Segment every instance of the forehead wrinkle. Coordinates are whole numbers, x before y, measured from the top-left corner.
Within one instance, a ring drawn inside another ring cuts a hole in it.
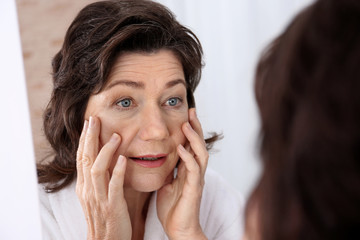
[[[105,89],[108,89],[116,85],[121,85],[138,89],[144,89],[148,87],[154,87],[159,90],[169,88],[182,83],[186,87],[186,83],[182,64],[172,53],[167,51],[165,52],[161,51],[160,54],[142,54],[132,53],[121,55],[119,56],[110,73],[108,85]]]
[[[181,62],[176,57],[170,58],[170,60],[168,56],[158,56],[151,54],[143,54],[132,53],[124,55],[120,55],[117,60],[117,62],[113,67],[113,72],[128,72],[137,74],[142,73],[135,71],[129,70],[134,66],[139,67],[137,66],[141,65],[143,70],[145,68],[151,69],[155,69],[158,71],[178,70],[179,68],[183,69]],[[169,64],[165,69],[163,65],[156,64],[157,62],[165,62]]]
[[[133,88],[142,89],[146,88],[145,87],[145,84],[141,82],[139,82],[128,80],[114,80],[104,89],[107,90],[117,85],[121,85]]]
[[[152,70],[156,72],[161,73],[161,72],[169,78],[183,78],[184,76],[183,70],[181,64],[174,62],[169,61],[170,67],[168,64],[167,66],[159,65],[143,64],[140,69],[136,69],[140,67],[138,63],[125,63],[119,64],[114,66],[110,74],[109,75],[109,79],[114,78],[116,78],[116,74],[122,76],[119,78],[130,79],[128,78],[135,79],[139,79],[144,77],[146,78],[150,70]],[[136,66],[135,68],[132,68],[131,65]],[[180,75],[179,73],[179,69],[181,69]],[[147,70],[148,68],[149,70],[148,72]]]

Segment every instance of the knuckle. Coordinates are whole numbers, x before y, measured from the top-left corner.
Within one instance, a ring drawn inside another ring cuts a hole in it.
[[[91,198],[92,199],[90,195],[90,194],[85,191],[83,191],[81,195],[81,198],[83,201],[88,203],[91,202]]]
[[[112,212],[113,214],[114,208],[115,207],[110,204],[104,204],[106,205],[102,206],[103,210],[104,211],[106,215],[111,215]]]
[[[100,176],[105,172],[100,169],[96,167],[92,167],[90,173],[91,171],[91,176],[96,178]]]
[[[89,130],[86,134],[85,139],[84,137],[84,142],[85,146],[91,144],[96,138],[96,136],[95,136],[93,131],[90,129]]]
[[[86,167],[91,167],[92,164],[91,159],[88,155],[84,154],[81,159],[82,161],[83,166]]]
[[[82,151],[78,150],[76,154],[76,157],[78,161],[81,160],[83,154]]]
[[[76,190],[75,190],[78,197],[81,197],[82,195],[82,188],[81,187],[77,185],[76,188]]]
[[[123,175],[123,173],[122,169],[120,169],[114,168],[112,175],[118,176],[118,177]]]

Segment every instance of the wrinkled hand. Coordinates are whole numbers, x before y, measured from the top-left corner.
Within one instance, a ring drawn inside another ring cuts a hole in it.
[[[116,150],[119,146],[121,140],[119,135],[114,133],[109,141],[99,150],[100,121],[95,117],[90,117],[90,121],[85,121],[83,130],[80,139],[77,154],[77,177],[76,192],[81,204],[86,218],[88,230],[88,239],[131,239],[132,232],[130,219],[123,191],[123,185],[126,166],[126,159],[122,156],[119,157],[111,174],[109,168],[111,161]]]
[[[189,109],[189,121],[183,124],[182,129],[184,134],[188,140],[190,146],[186,146],[187,150],[180,144],[177,150],[181,160],[178,169],[177,177],[170,183],[162,187],[157,194],[157,213],[166,233],[170,239],[207,239],[202,231],[199,220],[200,205],[204,183],[204,177],[209,156],[206,147],[201,126],[194,109]]]

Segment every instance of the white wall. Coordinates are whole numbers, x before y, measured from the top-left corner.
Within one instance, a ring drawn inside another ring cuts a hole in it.
[[[1,113],[0,120],[0,187],[1,191],[0,198],[0,239],[8,240],[15,239],[41,239],[39,208],[36,181],[35,162],[31,134],[31,130],[22,57],[15,5],[15,0],[1,0],[0,5],[0,28],[2,32],[0,39],[0,61],[1,83],[2,90],[0,96],[0,109]]]
[[[202,81],[195,93],[197,104],[197,111],[205,132],[214,131],[223,132],[225,138],[214,147],[220,151],[212,155],[208,165],[219,172],[233,185],[247,197],[261,169],[257,159],[256,144],[259,122],[253,92],[253,78],[255,66],[261,51],[276,35],[280,33],[298,11],[313,1],[311,0],[208,0],[157,0],[168,7],[177,15],[179,21],[194,31],[202,43],[204,49],[206,66],[203,71]]]

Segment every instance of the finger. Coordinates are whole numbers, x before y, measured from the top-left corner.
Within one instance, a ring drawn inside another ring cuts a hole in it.
[[[195,155],[195,159],[198,163],[201,169],[202,176],[204,176],[206,169],[208,161],[209,156],[206,147],[205,143],[202,137],[198,135],[188,122],[187,122],[183,124],[182,129],[184,133],[188,140],[192,150],[193,150]]]
[[[200,167],[197,162],[191,154],[180,144],[177,146],[178,153],[183,162],[185,166],[186,172],[186,181],[188,185],[192,186],[190,194],[191,192],[192,194],[194,189],[199,189],[199,186],[202,186],[201,175],[201,171]]]
[[[85,137],[84,150],[82,156],[83,173],[84,177],[84,184],[87,189],[86,191],[90,191],[92,183],[91,176],[91,169],[96,158],[98,153],[99,145],[99,141],[100,125],[99,120],[95,117],[91,117],[90,115],[88,129]]]
[[[186,169],[184,161],[180,159],[179,164],[178,162],[177,173],[176,179],[182,184],[183,184],[183,180],[185,179],[186,175]]]
[[[93,209],[90,205],[89,202],[85,202],[82,206],[83,207],[86,220],[88,228],[87,230],[88,232],[88,236],[94,236],[95,234],[95,218],[97,218],[93,215],[95,211]]]
[[[120,137],[118,134],[114,133],[108,142],[103,146],[98,155],[91,169],[92,185],[93,183],[95,193],[98,198],[103,200],[107,198],[108,187],[109,183],[109,167],[115,153],[120,143]]]
[[[109,200],[112,201],[117,201],[120,199],[124,199],[123,187],[124,183],[125,174],[127,161],[125,157],[121,155],[120,155],[117,160],[116,164],[113,170],[109,185]]]
[[[189,108],[189,119],[190,125],[195,132],[199,135],[202,140],[203,138],[203,141],[206,149],[206,145],[205,141],[201,124],[198,118],[197,117],[196,110],[195,108],[191,108],[190,110]],[[192,148],[191,151],[189,152],[192,152]]]
[[[203,140],[204,138],[203,131],[201,125],[201,124],[198,118],[196,113],[196,109],[194,108],[190,108],[189,111],[189,121],[192,127]]]
[[[95,160],[97,156],[99,148],[99,141],[100,125],[99,120],[95,117],[91,117],[90,115],[88,129],[85,138],[84,148],[83,157],[82,156],[83,160],[84,167],[90,166],[91,167]]]
[[[184,144],[184,148],[187,149],[185,150],[191,153],[194,158],[195,156],[195,154],[191,147],[189,142],[188,141]]]
[[[83,181],[84,181],[83,177],[83,173],[82,158],[84,148],[85,138],[88,127],[88,121],[86,120],[85,119],[81,135],[79,140],[79,144],[78,146],[76,162],[77,170],[77,187],[79,187],[83,185]]]

